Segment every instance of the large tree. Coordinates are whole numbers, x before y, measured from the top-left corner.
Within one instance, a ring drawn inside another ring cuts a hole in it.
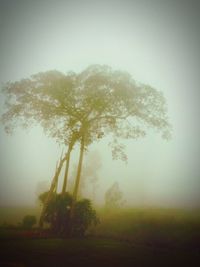
[[[69,165],[70,154],[75,143],[80,143],[80,154],[73,195],[76,201],[80,182],[84,151],[90,144],[106,135],[110,134],[112,137],[111,147],[115,158],[121,155],[122,159],[126,159],[126,155],[122,153],[123,145],[118,143],[119,138],[135,138],[144,136],[148,127],[152,127],[162,131],[164,138],[169,134],[169,125],[166,113],[167,112],[165,100],[162,93],[147,85],[136,83],[133,79],[130,74],[120,71],[113,71],[109,66],[94,65],[89,67],[81,73],[77,73],[70,72],[65,75],[57,71],[50,71],[36,74],[27,79],[12,83],[7,83],[3,90],[6,99],[5,103],[6,109],[2,117],[2,121],[5,125],[5,130],[8,132],[18,125],[25,127],[31,126],[35,123],[39,123],[48,135],[54,138],[60,143],[67,145],[65,178],[63,186],[63,193],[65,192]]]
[[[165,100],[162,93],[147,85],[136,83],[128,73],[119,71],[113,71],[110,67],[96,65],[88,68],[77,76],[77,83],[79,87],[78,102],[78,109],[80,112],[80,127],[79,133],[81,137],[80,155],[74,191],[74,197],[76,200],[80,181],[81,168],[83,159],[84,149],[86,147],[96,139],[101,138],[108,134],[112,134],[112,140],[111,145],[114,159],[120,157],[124,160],[126,160],[126,156],[123,150],[123,145],[117,142],[121,138],[137,138],[145,135],[148,127],[152,127],[162,131],[163,137],[169,137],[169,132],[170,126],[166,115],[167,110]]]

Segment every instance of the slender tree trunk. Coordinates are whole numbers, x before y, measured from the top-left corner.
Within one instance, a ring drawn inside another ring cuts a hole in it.
[[[84,141],[84,137],[82,137],[81,142],[80,153],[78,166],[77,173],[76,177],[74,190],[73,193],[73,200],[76,201],[78,196],[78,192],[80,181],[82,166],[83,161],[84,147],[85,142]]]
[[[85,141],[84,140],[84,135],[81,140],[80,154],[79,159],[78,167],[77,172],[75,183],[73,194],[72,203],[70,213],[70,218],[69,223],[68,234],[70,237],[73,233],[73,221],[75,206],[78,195],[78,191],[80,182],[81,172],[83,160],[84,148]]]
[[[60,159],[60,161],[58,167],[56,167],[55,175],[54,176],[51,184],[50,189],[48,193],[47,197],[44,202],[41,214],[40,216],[39,225],[40,228],[43,228],[44,217],[46,210],[47,206],[52,195],[56,187],[58,182],[58,178],[62,168],[64,162],[66,159],[66,155],[64,158]]]
[[[71,146],[69,146],[68,151],[66,157],[66,164],[64,178],[62,190],[62,195],[64,195],[66,191],[68,178],[68,174],[69,168],[70,158],[71,150],[72,150]]]

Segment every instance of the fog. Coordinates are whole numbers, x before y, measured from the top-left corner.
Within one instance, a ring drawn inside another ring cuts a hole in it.
[[[89,153],[97,152],[101,164],[98,170],[98,185],[96,189],[95,201],[99,204],[104,203],[104,195],[106,191],[114,182],[118,182],[120,188],[123,193],[127,205],[140,206],[185,207],[199,207],[200,199],[200,151],[199,105],[200,35],[199,31],[200,23],[200,7],[197,1],[158,1],[154,0],[138,1],[80,1],[50,1],[0,0],[0,80],[2,87],[4,82],[19,80],[39,72],[55,69],[65,73],[71,70],[79,73],[91,64],[105,64],[117,69],[128,71],[136,81],[148,84],[163,92],[167,102],[169,119],[173,127],[172,139],[168,141],[162,139],[159,133],[149,129],[147,136],[141,139],[130,141],[124,141],[129,162],[113,161],[107,138],[90,146],[84,161],[85,166],[93,165]],[[45,136],[41,128],[37,125],[26,131],[17,128],[12,136],[7,136],[1,124],[0,129],[0,205],[35,205],[38,189],[42,185],[49,184],[54,174],[56,163],[60,156],[63,147],[59,146],[55,141]],[[78,149],[73,152],[72,165],[77,163]],[[86,195],[91,196],[91,189],[88,184]],[[3,99],[1,95],[0,105],[2,113],[3,105]],[[72,166],[70,172],[74,171]]]

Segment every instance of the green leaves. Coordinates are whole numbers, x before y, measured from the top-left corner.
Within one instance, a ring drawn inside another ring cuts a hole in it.
[[[74,215],[72,219],[70,217],[70,210],[72,206],[72,201],[73,199],[71,195],[67,193],[64,195],[55,193],[50,200],[47,206],[44,216],[44,221],[49,224],[54,233],[64,235],[68,233],[70,227],[72,227],[73,236],[80,236],[84,235],[89,226],[92,224],[96,225],[98,223],[98,219],[95,211],[92,206],[91,201],[87,199],[83,199],[75,202],[75,206]],[[44,202],[47,196],[48,192],[45,192],[39,196],[40,201]]]

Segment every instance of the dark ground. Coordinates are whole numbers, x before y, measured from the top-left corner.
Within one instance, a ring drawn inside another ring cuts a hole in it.
[[[18,224],[26,214],[31,214],[36,215],[40,213],[35,209],[0,208],[0,267],[62,267],[66,266],[71,267],[76,266],[113,267],[139,266],[168,267],[174,266],[179,267],[185,266],[194,267],[200,266],[200,210],[195,210],[191,211],[171,209],[126,209],[114,212],[97,211],[101,222],[97,227],[90,229],[90,237],[82,239],[60,239],[47,235],[39,236],[33,231],[26,231],[20,228]]]
[[[190,248],[186,247],[178,248],[157,247],[149,245],[140,245],[128,242],[102,238],[93,238],[75,239],[37,238],[33,237],[30,233],[19,232],[19,230],[1,230],[0,241],[0,267],[32,267],[39,266],[44,267],[85,266],[110,266],[108,267],[117,266],[178,266],[176,267],[183,266],[200,266],[200,248],[195,246]]]

